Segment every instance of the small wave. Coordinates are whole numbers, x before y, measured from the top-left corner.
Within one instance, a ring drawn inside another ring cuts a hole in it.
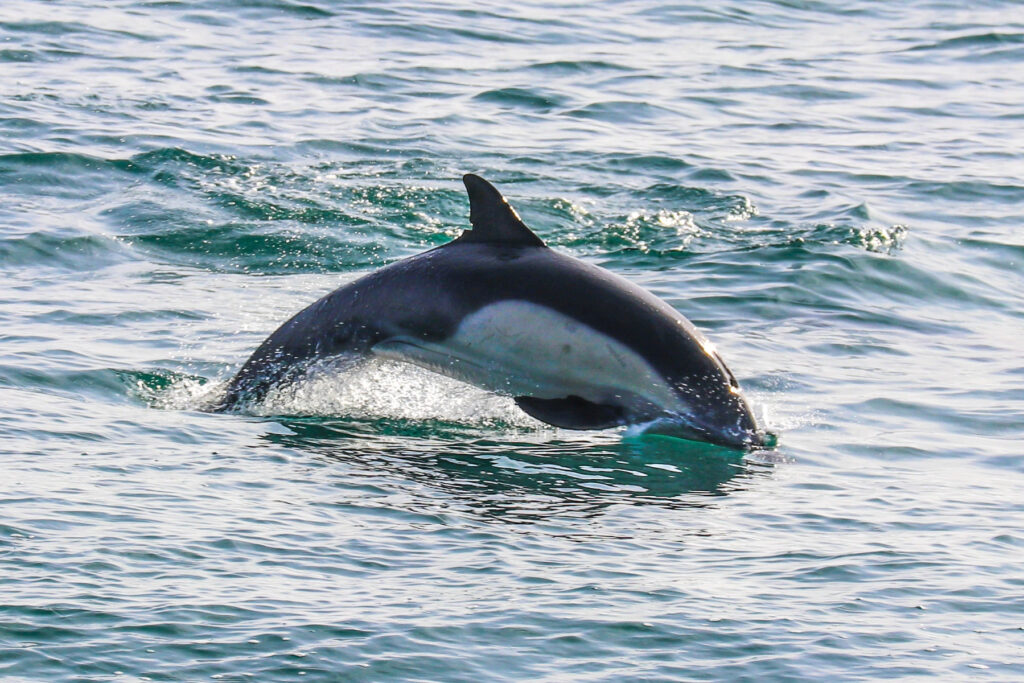
[[[837,245],[851,246],[874,253],[891,254],[902,248],[909,233],[907,225],[859,225],[847,223],[818,223],[802,228],[761,215],[757,206],[748,198],[741,195],[720,195],[698,188],[672,188],[651,190],[650,208],[635,209],[626,214],[604,218],[594,215],[585,206],[566,200],[556,200],[547,206],[546,213],[561,220],[563,226],[560,234],[552,235],[548,243],[611,255],[638,254],[686,259],[693,254],[798,246],[803,247]],[[863,220],[869,220],[860,206],[849,211]]]
[[[610,123],[646,122],[659,117],[674,113],[670,109],[645,102],[629,100],[595,102],[573,110],[566,112],[567,116]]]
[[[980,180],[941,182],[927,181],[915,181],[907,184],[907,190],[917,195],[948,201],[956,201],[970,203],[975,203],[981,201],[988,201],[1009,204],[1016,204],[1024,200],[1024,185]]]
[[[82,153],[58,152],[21,152],[0,155],[0,183],[5,184],[5,189],[36,200],[40,197],[53,197],[65,199],[90,199],[104,195],[124,185],[127,180],[120,176],[121,165],[117,162]]]
[[[94,270],[131,259],[124,245],[114,238],[100,235],[62,234],[58,232],[44,232],[40,231],[20,236],[0,239],[0,270],[24,268],[28,266],[87,271]]]
[[[1002,53],[1007,51],[1006,47],[1024,44],[1024,34],[1020,33],[986,32],[964,35],[911,47],[906,52],[961,51],[960,59],[966,61],[991,61]]]
[[[611,71],[623,72],[634,71],[630,67],[612,62],[596,60],[582,60],[576,61],[560,60],[535,63],[525,67],[531,70],[539,71],[551,75],[577,75],[583,73]]]
[[[21,62],[29,62],[42,61],[43,57],[39,52],[33,50],[19,49],[4,49],[0,51],[0,63]]]
[[[412,249],[444,242],[457,234],[442,219],[454,211],[459,192],[401,183],[354,184],[338,164],[319,164],[298,169],[285,164],[246,161],[230,155],[200,154],[179,148],[162,148],[138,154],[128,159],[106,159],[78,153],[19,153],[0,155],[0,181],[8,181],[32,208],[49,199],[85,201],[82,212],[100,223],[98,229],[107,235],[55,232],[40,232],[9,238],[0,245],[5,264],[52,261],[61,266],[105,264],[116,261],[133,248],[155,260],[216,271],[275,273],[340,271],[377,266]]]
[[[213,154],[206,155],[196,153],[177,147],[170,147],[152,150],[135,155],[129,159],[116,162],[118,166],[128,171],[143,174],[154,173],[160,170],[167,164],[179,164],[205,170],[211,170],[227,174],[240,174],[245,172],[248,166],[233,155]]]
[[[603,227],[598,234],[603,249],[612,252],[625,248],[647,254],[653,250],[662,253],[673,251],[687,251],[695,240],[710,234],[698,226],[692,213],[684,210],[676,210],[662,209],[654,211],[642,209],[631,212],[623,219],[614,221]],[[589,240],[592,246],[594,240]]]
[[[642,201],[642,206],[617,215],[601,216],[595,214],[585,205],[566,199],[556,199],[540,204],[540,211],[558,222],[557,230],[548,236],[548,244],[565,246],[603,255],[636,253],[647,254],[686,254],[696,251],[705,251],[737,234],[730,226],[734,222],[747,220],[758,213],[756,207],[746,196],[716,193],[704,188],[664,183],[635,192],[637,200],[633,200],[631,195],[627,202]]]
[[[844,90],[833,87],[813,86],[798,84],[786,84],[766,87],[757,87],[758,92],[788,99],[793,99],[805,102],[837,101],[860,99],[866,96],[862,93]]]
[[[115,164],[124,171],[148,178],[121,193],[115,206],[107,207],[101,214],[112,232],[129,244],[158,259],[219,271],[273,273],[341,271],[377,266],[416,247],[432,246],[456,235],[442,220],[455,210],[457,191],[397,182],[353,183],[343,165],[323,163],[297,169],[287,164],[247,161],[228,155],[204,155],[170,147],[145,153]]]
[[[565,106],[567,99],[563,96],[535,89],[527,89],[511,87],[484,91],[474,96],[474,100],[492,103],[504,107],[526,109],[541,112],[547,112],[557,107]]]
[[[848,225],[818,224],[801,230],[767,231],[761,234],[757,240],[757,247],[801,246],[808,245],[845,245],[876,253],[890,254],[902,247],[908,234],[908,226],[902,225],[861,227]]]
[[[311,20],[316,19],[326,19],[334,17],[334,13],[315,4],[296,2],[292,2],[288,0],[219,0],[214,4],[220,6],[223,10],[230,11],[236,10],[241,12],[267,16],[276,18],[281,15],[292,15],[298,18]]]
[[[77,34],[97,36],[121,36],[142,37],[141,34],[134,33],[123,30],[107,29],[90,24],[68,21],[0,21],[0,30],[14,34],[23,34],[29,36],[49,36],[59,38],[63,38]]]
[[[631,154],[614,153],[602,155],[589,163],[595,170],[608,168],[616,170],[623,170],[631,174],[637,171],[642,171],[646,174],[658,172],[667,173],[693,168],[692,164],[684,159],[674,156],[654,154]],[[608,192],[604,186],[592,185],[583,187],[589,191],[598,195]]]
[[[103,402],[122,403],[129,401],[138,401],[155,407],[177,409],[189,409],[201,404],[202,398],[216,387],[204,377],[163,369],[144,371],[109,368],[65,369],[20,367],[7,365],[0,367],[0,384],[28,388],[46,393],[73,396],[79,399],[88,396]],[[87,362],[86,358],[78,358],[76,354],[69,353],[64,365],[74,365],[76,361]]]

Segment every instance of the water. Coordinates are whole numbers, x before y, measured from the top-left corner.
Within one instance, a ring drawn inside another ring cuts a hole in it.
[[[1019,680],[1024,653],[1024,458],[1024,232],[1024,19],[1019,4],[766,2],[665,5],[649,1],[545,4],[330,3],[325,0],[77,1],[50,3],[13,0],[0,6],[0,441],[0,676],[36,680],[559,680],[984,678]],[[259,415],[208,415],[196,409],[280,321],[345,281],[458,235],[469,215],[459,177],[470,170],[493,180],[551,246],[607,267],[659,293],[709,334],[780,442],[775,452],[748,455],[629,432],[572,433],[541,427],[507,401],[416,370],[387,364],[277,393]]]

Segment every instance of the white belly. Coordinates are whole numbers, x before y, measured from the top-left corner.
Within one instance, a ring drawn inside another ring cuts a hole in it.
[[[679,410],[679,400],[661,376],[639,355],[616,340],[556,311],[526,301],[503,301],[485,307],[464,319],[452,337],[438,344],[408,337],[394,337],[376,345],[373,350],[381,356],[413,363],[500,394],[544,398],[561,398],[574,395],[596,403],[619,403],[639,398],[667,410]]]

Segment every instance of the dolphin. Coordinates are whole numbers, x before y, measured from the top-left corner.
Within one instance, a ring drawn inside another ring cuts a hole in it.
[[[733,448],[753,448],[766,442],[736,380],[710,342],[684,316],[648,291],[604,269],[551,249],[527,227],[497,189],[481,177],[469,173],[462,178],[469,195],[471,228],[449,243],[389,265],[341,287],[302,310],[278,328],[255,351],[228,384],[224,396],[212,410],[225,411],[264,397],[273,386],[299,378],[315,362],[338,357],[382,357],[407,362],[512,398],[523,411],[546,424],[569,429],[599,429],[651,422],[672,427],[666,433]]]

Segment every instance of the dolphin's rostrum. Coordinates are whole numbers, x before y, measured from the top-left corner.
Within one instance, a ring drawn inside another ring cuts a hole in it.
[[[471,228],[450,243],[392,264],[337,289],[292,317],[258,347],[230,383],[216,410],[228,410],[246,401],[260,400],[276,384],[296,379],[312,362],[337,356],[382,356],[409,362],[513,398],[522,410],[547,424],[570,429],[598,429],[657,420],[681,436],[741,449],[760,445],[764,438],[734,378],[706,338],[682,315],[647,291],[606,270],[547,248],[489,182],[469,173],[463,179],[469,195]]]

